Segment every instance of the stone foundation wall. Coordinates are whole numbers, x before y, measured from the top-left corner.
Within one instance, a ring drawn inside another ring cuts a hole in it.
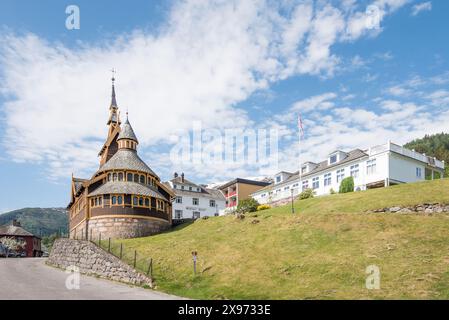
[[[425,203],[420,205],[408,206],[396,206],[392,207],[384,208],[368,211],[368,213],[390,213],[411,214],[427,214],[429,215],[443,213],[449,213],[449,204],[435,203]]]
[[[70,238],[75,239],[85,239],[86,237],[87,224],[85,220],[84,222],[80,223],[77,227],[71,230],[70,231]]]
[[[59,268],[65,269],[70,266],[76,266],[82,274],[92,275],[111,280],[123,282],[128,284],[153,286],[152,280],[145,275],[137,271],[116,257],[108,253],[89,241],[84,240],[62,239],[57,239],[54,243],[49,257],[47,261],[48,264]]]
[[[97,218],[89,220],[89,239],[95,240],[99,239],[101,232],[101,239],[114,238],[131,238],[142,237],[156,234],[164,231],[170,228],[170,225],[168,221],[153,219],[147,219],[115,217],[106,217],[104,218]]]

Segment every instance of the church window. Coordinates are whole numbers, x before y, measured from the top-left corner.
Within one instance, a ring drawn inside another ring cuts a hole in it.
[[[133,205],[136,206],[138,205],[138,198],[137,197],[133,197]]]
[[[118,196],[117,199],[119,205],[122,205],[123,201],[123,197],[122,196]]]
[[[139,179],[139,175],[138,174],[134,174],[134,182],[136,182],[137,183]]]
[[[149,207],[149,198],[145,198],[145,206],[148,207]]]
[[[117,173],[113,173],[113,181],[117,181]]]
[[[133,179],[133,174],[132,173],[128,173],[127,176],[127,181],[132,181]]]
[[[141,175],[140,178],[140,182],[141,184],[145,184],[145,176]]]
[[[123,181],[123,173],[121,172],[119,173],[118,174],[118,181]]]
[[[143,198],[139,198],[139,206],[143,206]]]
[[[116,205],[117,203],[117,197],[116,196],[112,196],[112,205]]]

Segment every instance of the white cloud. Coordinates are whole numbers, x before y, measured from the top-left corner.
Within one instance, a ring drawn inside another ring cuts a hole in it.
[[[167,22],[155,33],[136,31],[127,35],[119,35],[115,41],[81,45],[72,49],[58,43],[51,43],[33,34],[20,35],[4,34],[0,37],[0,61],[3,80],[0,89],[7,99],[3,106],[5,134],[2,143],[12,160],[46,164],[53,178],[68,176],[72,170],[78,175],[87,175],[96,166],[95,157],[106,136],[106,122],[110,85],[107,79],[108,70],[114,67],[118,70],[117,97],[122,113],[129,107],[130,119],[146,152],[159,143],[172,143],[169,137],[186,135],[194,120],[202,121],[204,127],[251,127],[253,123],[245,111],[234,107],[259,89],[266,89],[274,82],[295,75],[307,74],[331,76],[340,59],[330,50],[334,44],[345,40],[348,24],[359,12],[345,10],[324,1],[286,1],[279,5],[271,1],[258,0],[248,1],[204,1],[188,0],[175,2]],[[384,15],[397,9],[405,1],[376,1]],[[323,109],[333,108],[332,102],[321,100],[316,107]],[[351,34],[352,41],[365,33],[359,29]],[[291,6],[291,15],[280,14],[286,6]],[[220,172],[228,172],[225,166]]]
[[[427,11],[431,11],[432,9],[432,5],[431,1],[427,1],[427,2],[420,3],[413,6],[412,9],[412,16],[416,16],[422,12]]]

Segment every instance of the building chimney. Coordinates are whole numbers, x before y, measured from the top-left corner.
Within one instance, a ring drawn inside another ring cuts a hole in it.
[[[181,176],[181,181],[184,182],[184,173],[182,173]]]
[[[174,172],[174,178],[177,178],[178,177],[178,173],[176,172]]]

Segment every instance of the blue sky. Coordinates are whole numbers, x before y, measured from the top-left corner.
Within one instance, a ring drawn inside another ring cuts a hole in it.
[[[223,181],[238,176],[251,177],[274,173],[257,163],[177,163],[170,160],[170,152],[177,141],[189,136],[194,122],[199,120],[203,128],[223,131],[230,128],[249,129],[276,129],[279,134],[279,169],[294,171],[298,164],[296,116],[301,112],[306,132],[301,151],[301,160],[320,160],[335,149],[365,148],[391,140],[401,144],[428,133],[447,131],[449,98],[449,44],[447,40],[449,2],[443,0],[425,1],[390,0],[382,1],[290,1],[282,2],[258,0],[247,1],[121,1],[5,1],[0,6],[0,142],[0,212],[23,207],[65,206],[69,198],[71,173],[88,178],[98,167],[97,154],[107,134],[106,120],[110,98],[110,68],[117,68],[117,98],[123,114],[128,108],[131,122],[140,140],[139,155],[166,181],[173,171],[184,171],[189,178],[200,183]],[[65,8],[74,3],[80,8],[80,30],[67,30]],[[365,28],[366,7],[373,4],[379,9],[380,29]]]

